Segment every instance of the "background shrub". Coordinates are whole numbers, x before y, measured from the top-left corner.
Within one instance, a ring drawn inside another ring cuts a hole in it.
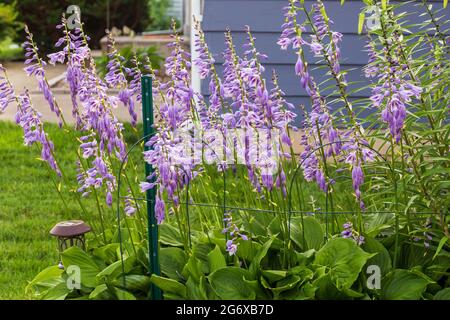
[[[52,48],[57,40],[60,36],[60,31],[55,28],[55,24],[60,21],[62,13],[66,11],[67,7],[75,3],[71,0],[42,0],[38,1],[32,0],[22,0],[15,5],[19,14],[18,19],[22,22],[26,23],[33,32],[36,40],[42,51],[46,53],[51,52]],[[137,32],[143,31],[147,26],[149,22],[148,15],[149,11],[148,6],[148,0],[110,0],[110,27],[116,26],[118,29],[126,25]],[[77,3],[81,10],[81,18],[85,25],[85,32],[91,36],[91,47],[98,48],[100,39],[104,36],[106,25],[107,1],[79,0]],[[20,33],[17,41],[23,42],[24,38],[24,33]],[[6,0],[7,3],[11,4],[15,1]],[[3,29],[4,28],[0,28],[0,35]]]

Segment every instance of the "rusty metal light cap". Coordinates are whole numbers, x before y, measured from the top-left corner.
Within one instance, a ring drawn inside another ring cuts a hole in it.
[[[85,223],[84,221],[80,220],[70,220],[66,221],[62,221],[58,223],[51,229],[50,234],[54,236],[61,237],[71,237],[81,235],[86,233],[90,231],[91,230],[90,226]]]

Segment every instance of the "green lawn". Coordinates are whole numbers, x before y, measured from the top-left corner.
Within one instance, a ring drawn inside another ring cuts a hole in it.
[[[49,171],[44,163],[38,160],[39,153],[36,148],[23,146],[22,129],[13,123],[0,121],[0,299],[28,299],[33,298],[31,293],[26,293],[25,288],[28,281],[32,280],[37,273],[47,267],[58,262],[57,241],[49,235],[49,231],[55,223],[61,220],[82,218],[80,210],[74,196],[64,189],[64,193],[69,209],[65,208],[55,189],[52,181],[53,173]],[[45,124],[46,130],[55,144],[56,155],[60,166],[71,180],[75,182],[75,153],[76,147],[64,131],[53,125]],[[85,203],[88,208],[94,209],[94,202],[87,199]],[[126,130],[130,133],[135,136],[131,130]]]

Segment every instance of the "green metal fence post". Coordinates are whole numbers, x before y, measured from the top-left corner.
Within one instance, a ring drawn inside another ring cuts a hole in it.
[[[158,227],[155,215],[155,209],[156,187],[146,191],[148,224],[148,235],[150,268],[151,274],[160,275],[160,267],[158,253]],[[143,76],[141,80],[142,88],[142,102],[143,118],[144,138],[145,145],[149,140],[154,131],[153,124],[153,103],[152,82],[152,78],[149,76]],[[162,293],[160,289],[153,284],[151,287],[151,295],[153,300],[162,300]],[[145,163],[145,171],[146,177],[150,176],[153,172],[151,164]],[[150,147],[144,146],[145,151],[150,150]]]

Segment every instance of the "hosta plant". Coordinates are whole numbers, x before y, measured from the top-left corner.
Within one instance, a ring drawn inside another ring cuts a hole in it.
[[[267,56],[257,49],[257,42],[248,25],[243,53],[235,46],[231,30],[224,33],[223,71],[219,72],[214,54],[210,51],[200,24],[196,23],[195,59],[191,59],[175,26],[171,51],[164,65],[168,81],[160,79],[150,64],[134,59],[132,66],[124,65],[120,53],[112,48],[104,78],[99,76],[88,45],[89,38],[82,29],[68,30],[64,19],[58,27],[62,32],[57,51],[48,56],[50,63],[65,63],[73,105],[75,132],[64,118],[45,76],[45,59],[41,57],[30,31],[25,45],[27,74],[36,78],[50,108],[58,117],[61,128],[79,140],[77,190],[81,209],[86,198],[95,199],[99,215],[91,221],[100,224],[87,252],[72,248],[62,254],[63,266],[78,265],[83,273],[80,290],[63,287],[69,273],[51,267],[36,277],[29,285],[42,298],[148,298],[149,285],[160,287],[167,299],[446,299],[449,293],[449,121],[449,41],[439,17],[425,1],[418,5],[426,17],[420,25],[409,25],[401,4],[391,4],[387,1],[363,1],[368,5],[379,6],[380,27],[366,31],[368,62],[363,71],[370,84],[348,83],[346,70],[341,67],[341,43],[344,36],[333,28],[332,16],[321,1],[309,2],[289,0],[283,10],[284,21],[277,45],[292,54],[299,88],[311,98],[308,106],[294,106],[286,99],[275,72],[270,72],[264,62]],[[142,159],[154,169],[154,173],[142,180],[138,173],[139,166],[128,153],[123,125],[114,116],[111,108],[127,108],[135,125],[141,94],[140,80],[144,74],[153,79],[155,125]],[[58,165],[57,153],[27,92],[15,94],[5,72],[1,79],[1,109],[14,102],[18,105],[17,122],[24,130],[24,144],[38,146],[42,158],[55,173],[55,185],[71,182]],[[155,190],[154,210],[159,227],[161,275],[148,274],[146,219],[137,189],[139,180],[140,191]],[[191,89],[192,65],[208,85],[206,95]],[[114,228],[104,216],[117,199],[118,221]],[[321,62],[327,81],[319,83],[313,75],[312,64]],[[370,90],[370,98],[355,100],[351,98],[353,91]],[[371,282],[370,270],[379,270],[379,281]],[[361,117],[364,110],[371,110],[369,117]],[[126,166],[119,176],[118,165]]]

